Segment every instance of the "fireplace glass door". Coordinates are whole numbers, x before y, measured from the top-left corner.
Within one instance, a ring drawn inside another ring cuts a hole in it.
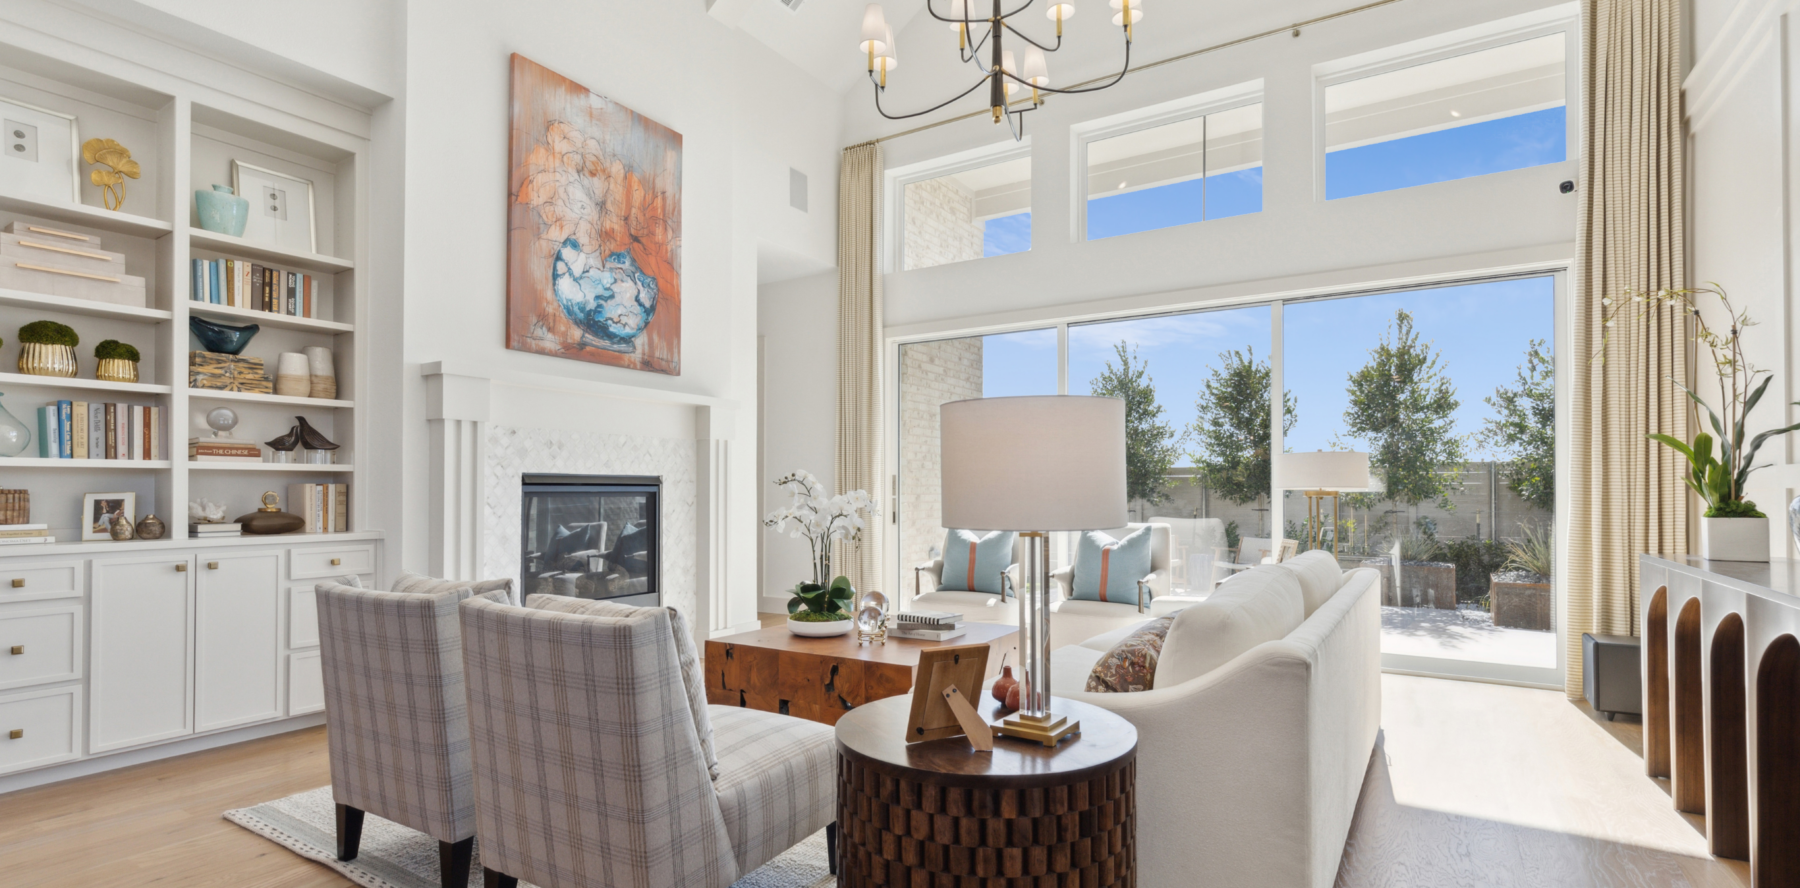
[[[658,478],[606,478],[571,476],[526,476],[523,488],[522,513],[521,586],[525,594],[551,594],[645,606],[659,606],[658,565],[660,507]]]

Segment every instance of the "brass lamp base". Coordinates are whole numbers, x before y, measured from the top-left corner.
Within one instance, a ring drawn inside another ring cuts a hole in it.
[[[1042,718],[1020,715],[1009,716],[994,731],[1000,735],[1036,742],[1053,749],[1064,739],[1080,732],[1080,722],[1049,713]]]

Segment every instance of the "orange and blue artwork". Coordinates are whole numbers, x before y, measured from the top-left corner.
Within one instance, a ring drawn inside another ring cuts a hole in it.
[[[512,57],[511,150],[507,314],[507,348],[680,376],[681,341],[680,218],[682,135],[515,53]]]

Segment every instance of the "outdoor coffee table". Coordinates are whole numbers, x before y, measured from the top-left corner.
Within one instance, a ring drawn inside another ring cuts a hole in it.
[[[1018,664],[1018,627],[994,623],[969,623],[965,635],[941,642],[891,637],[885,642],[858,643],[854,634],[829,638],[800,638],[781,626],[706,641],[704,661],[708,702],[787,714],[832,725],[855,707],[891,696],[910,693],[921,652],[932,648],[986,643],[990,646],[987,677],[998,675],[1003,653],[1009,664]]]

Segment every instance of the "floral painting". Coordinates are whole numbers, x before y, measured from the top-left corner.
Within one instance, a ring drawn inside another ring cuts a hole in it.
[[[515,53],[512,57],[512,96],[507,348],[674,375],[680,375],[680,239],[681,135]]]

